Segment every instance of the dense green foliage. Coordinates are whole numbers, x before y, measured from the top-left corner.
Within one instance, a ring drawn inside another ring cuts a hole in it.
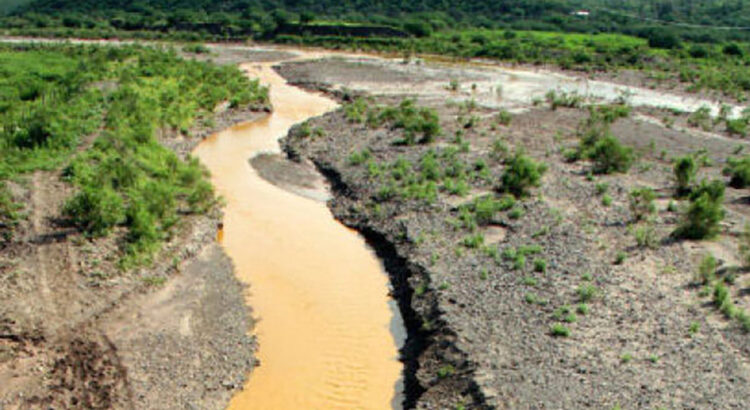
[[[148,259],[178,220],[178,213],[202,213],[213,205],[214,196],[203,169],[195,160],[183,161],[156,140],[156,131],[165,129],[185,133],[200,118],[208,119],[219,102],[228,101],[234,106],[266,104],[267,90],[246,78],[238,69],[179,59],[174,51],[137,47],[25,46],[4,47],[0,53],[7,80],[0,82],[3,104],[0,108],[0,152],[5,160],[0,165],[0,178],[7,178],[37,169],[54,169],[66,164],[65,177],[78,188],[78,193],[68,200],[63,211],[75,225],[90,235],[105,235],[117,225],[127,228],[125,248],[127,262],[140,262]],[[91,146],[81,146],[84,135],[97,135]]]
[[[224,31],[247,29],[254,31],[268,30],[291,21],[310,23],[322,17],[321,25],[330,19],[400,26],[415,34],[426,35],[435,30],[459,26],[588,32],[623,32],[648,38],[652,44],[662,47],[674,47],[683,39],[704,40],[744,37],[742,30],[715,30],[693,26],[687,27],[682,23],[703,25],[750,26],[750,2],[746,0],[726,1],[707,1],[679,0],[665,1],[633,0],[626,2],[615,0],[476,0],[469,2],[448,2],[437,0],[424,0],[419,2],[385,1],[378,2],[321,0],[316,2],[293,0],[161,0],[141,1],[119,0],[36,0],[19,10],[19,14],[41,26],[51,24],[50,17],[67,27],[96,27],[100,25],[132,29],[169,30],[187,26],[210,29],[212,24],[221,26]],[[586,16],[578,16],[571,12],[584,8],[591,12]],[[728,53],[737,52],[729,47]],[[16,5],[20,0],[12,0]]]

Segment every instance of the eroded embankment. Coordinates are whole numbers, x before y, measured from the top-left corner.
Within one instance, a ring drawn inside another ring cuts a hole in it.
[[[437,408],[456,401],[463,403],[471,408],[484,408],[486,404],[473,379],[474,365],[456,343],[456,333],[441,317],[440,303],[434,292],[427,285],[431,279],[429,268],[412,257],[413,244],[404,239],[406,234],[404,226],[395,220],[374,220],[357,211],[360,206],[360,192],[342,176],[342,170],[324,157],[318,156],[299,144],[300,140],[292,137],[296,132],[294,128],[282,142],[283,148],[290,160],[299,161],[304,158],[311,160],[332,186],[333,198],[327,204],[336,219],[362,234],[384,264],[393,289],[392,296],[397,300],[407,331],[407,340],[401,351],[401,359],[404,364],[404,408]],[[450,374],[442,375],[446,370],[446,363],[451,365]]]

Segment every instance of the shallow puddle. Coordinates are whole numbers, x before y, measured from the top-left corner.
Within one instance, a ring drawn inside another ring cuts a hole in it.
[[[260,153],[279,151],[278,139],[294,124],[335,109],[336,104],[327,98],[290,86],[266,64],[251,64],[242,67],[271,87],[271,99],[276,112],[263,119],[235,127],[215,135],[200,144],[194,153],[211,170],[213,182],[219,194],[226,199],[223,238],[224,248],[235,263],[237,277],[250,285],[248,300],[259,320],[254,330],[259,342],[258,357],[262,366],[255,369],[243,391],[236,395],[230,405],[230,409],[391,409],[397,401],[402,365],[398,360],[397,334],[404,334],[398,311],[388,296],[388,280],[379,261],[360,236],[336,221],[324,203],[293,194],[262,180],[247,160]]]

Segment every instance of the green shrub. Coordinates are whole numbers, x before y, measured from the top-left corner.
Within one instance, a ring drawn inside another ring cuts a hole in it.
[[[368,103],[365,99],[361,98],[357,98],[350,103],[344,105],[344,112],[347,119],[351,122],[360,123],[364,122],[367,117],[368,109]],[[368,124],[373,125],[375,124],[371,124],[368,120]]]
[[[313,133],[312,129],[307,121],[303,122],[303,123],[296,127],[296,134],[295,132],[296,137],[304,139],[310,137]]]
[[[584,303],[590,302],[598,294],[598,289],[593,285],[589,284],[585,284],[578,287],[577,291],[579,299],[579,302]]]
[[[697,273],[697,282],[704,284],[710,284],[715,278],[715,274],[717,266],[717,262],[714,256],[709,253],[704,256],[699,265]]]
[[[724,198],[725,186],[723,182],[719,180],[711,180],[713,181],[702,180],[700,184],[693,189],[688,198],[691,200],[694,200],[705,194],[713,201],[721,202]]]
[[[743,137],[746,137],[748,133],[748,120],[745,118],[739,118],[735,119],[726,119],[726,131],[731,135],[735,135]]]
[[[626,253],[623,251],[618,251],[616,254],[614,262],[615,265],[621,265],[625,261],[627,257],[627,253]]]
[[[509,148],[502,139],[498,138],[493,141],[490,155],[492,159],[496,161],[501,162],[505,161],[508,156],[509,152]]]
[[[552,315],[553,319],[559,321],[564,321],[568,323],[572,323],[577,320],[570,306],[568,305],[563,305],[556,309],[555,310]]]
[[[461,179],[445,178],[443,185],[444,189],[451,195],[466,196],[469,192],[471,188],[466,180],[462,178]]]
[[[646,187],[634,189],[629,193],[629,203],[631,212],[636,221],[644,220],[649,216],[656,212],[656,207],[654,203],[655,195],[653,189]]]
[[[714,287],[713,298],[714,303],[719,310],[728,318],[732,319],[735,315],[736,309],[730,295],[729,290],[725,285],[720,282],[717,282]]]
[[[404,138],[400,143],[411,145],[417,142],[422,143],[429,143],[434,141],[442,132],[439,122],[439,118],[435,110],[427,107],[418,107],[413,99],[405,99],[396,107],[386,107],[380,113],[379,118],[381,122],[387,122],[392,124],[393,128],[404,129]],[[417,140],[417,135],[421,135],[421,139]]]
[[[673,170],[676,182],[677,195],[683,195],[689,192],[692,184],[695,180],[698,167],[694,157],[691,155],[676,158]]]
[[[705,132],[711,130],[713,125],[709,106],[701,106],[700,108],[691,114],[688,118],[688,123],[690,126],[702,128]]]
[[[590,310],[589,306],[585,303],[579,303],[576,309],[577,313],[581,314],[582,315],[586,315],[588,314]]]
[[[727,159],[727,165],[723,171],[724,175],[730,176],[730,186],[737,188],[744,188],[750,186],[750,156],[747,156],[739,158],[731,158]]]
[[[510,124],[512,120],[512,115],[506,110],[502,109],[496,116],[496,120],[498,124],[505,125],[505,126],[510,125]]]
[[[356,151],[351,153],[348,159],[349,164],[353,166],[357,166],[363,164],[371,158],[371,152],[366,148],[360,151]]]
[[[462,245],[468,248],[473,249],[477,249],[481,247],[484,243],[484,236],[478,233],[476,234],[465,237],[462,241]]]
[[[719,224],[724,216],[724,212],[722,203],[724,195],[724,185],[719,181],[714,181],[710,183],[703,181],[691,194],[690,199],[690,203],[683,216],[683,221],[680,226],[676,229],[675,234],[678,237],[688,239],[703,239],[715,236],[719,231]]]
[[[541,183],[541,179],[547,168],[546,164],[538,163],[529,157],[519,152],[509,159],[501,179],[501,185],[500,189],[504,192],[508,192],[518,197],[526,197],[529,193],[529,189],[533,187],[538,187]]]
[[[520,206],[516,206],[508,213],[508,217],[511,219],[518,219],[522,218],[525,214],[525,210]]]
[[[420,167],[421,177],[428,180],[433,181],[440,181],[443,176],[441,167],[438,161],[437,155],[434,150],[430,150],[424,154],[420,160]]]
[[[744,51],[740,45],[736,43],[733,42],[728,44],[723,47],[722,52],[727,55],[732,56],[742,56],[744,55]]]
[[[656,29],[650,32],[648,36],[648,45],[653,48],[672,49],[678,48],[682,45],[680,39],[673,31]]]
[[[613,124],[617,119],[629,117],[632,109],[630,106],[624,103],[618,103],[616,104],[609,104],[593,105],[589,107],[589,113],[593,118],[606,124]],[[592,119],[588,120],[592,122]]]
[[[94,236],[99,236],[106,235],[112,227],[125,221],[125,211],[122,199],[115,191],[105,186],[103,187],[86,187],[67,201],[64,207],[63,212],[72,222],[82,230],[87,233]]]
[[[584,97],[579,95],[575,92],[571,93],[563,92],[565,91],[558,92],[554,90],[551,90],[546,93],[545,97],[546,101],[550,104],[550,109],[555,110],[559,107],[577,108],[581,107],[584,101]]]
[[[632,362],[632,354],[630,353],[625,353],[621,355],[620,359],[622,363],[629,363],[631,360]]]
[[[453,375],[455,372],[455,370],[453,366],[449,364],[442,366],[438,369],[438,378],[443,379]]]
[[[750,314],[748,314],[745,310],[737,309],[735,313],[735,317],[736,317],[740,325],[742,330],[746,333],[750,333]]]
[[[6,184],[0,180],[0,240],[6,242],[11,240],[13,236],[14,230],[18,223],[20,218],[19,210],[23,207],[19,204],[14,202],[8,189]]]
[[[534,270],[541,273],[546,272],[547,268],[547,263],[546,259],[538,258],[534,260]]]
[[[605,182],[600,182],[602,183],[597,183],[595,186],[595,190],[598,196],[599,195],[603,195],[607,192],[609,188],[609,184]]]
[[[204,45],[204,44],[197,43],[195,44],[189,44],[182,47],[183,52],[187,53],[202,54],[208,54],[211,52],[209,48]]]
[[[608,174],[616,172],[627,172],[630,168],[635,159],[633,149],[622,145],[616,137],[609,135],[596,142],[588,156],[594,163],[594,172],[601,174]]]
[[[557,323],[551,326],[550,331],[552,336],[559,337],[569,337],[571,333],[569,328],[561,324]]]
[[[635,229],[635,236],[636,242],[639,247],[656,248],[658,244],[654,227],[651,224],[647,223],[646,224],[639,226]]]
[[[477,224],[482,225],[490,224],[497,212],[506,210],[512,207],[515,203],[515,199],[511,196],[508,195],[504,196],[499,200],[490,195],[486,195],[476,198],[468,207],[473,211],[476,218]]]
[[[186,199],[190,209],[190,212],[197,214],[202,214],[206,212],[214,206],[216,202],[216,198],[213,186],[212,184],[205,180],[201,180],[192,184],[192,188],[188,189],[188,193]]]

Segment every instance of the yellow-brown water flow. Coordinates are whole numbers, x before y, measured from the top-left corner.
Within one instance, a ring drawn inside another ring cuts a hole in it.
[[[289,193],[261,179],[248,163],[248,159],[260,152],[279,152],[278,140],[292,125],[334,109],[337,105],[327,98],[290,86],[266,64],[258,65],[248,64],[241,67],[270,87],[270,95],[275,111],[263,119],[231,128],[215,135],[201,143],[195,153],[211,172],[215,188],[226,200],[223,235],[223,245],[234,262],[238,277],[250,285],[249,302],[259,320],[254,328],[259,342],[258,357],[262,365],[253,371],[246,386],[230,403],[230,409],[278,410],[289,409],[391,409],[402,366],[399,361],[396,343],[389,329],[394,314],[388,304],[388,282],[379,262],[360,236],[336,222],[324,204]]]

